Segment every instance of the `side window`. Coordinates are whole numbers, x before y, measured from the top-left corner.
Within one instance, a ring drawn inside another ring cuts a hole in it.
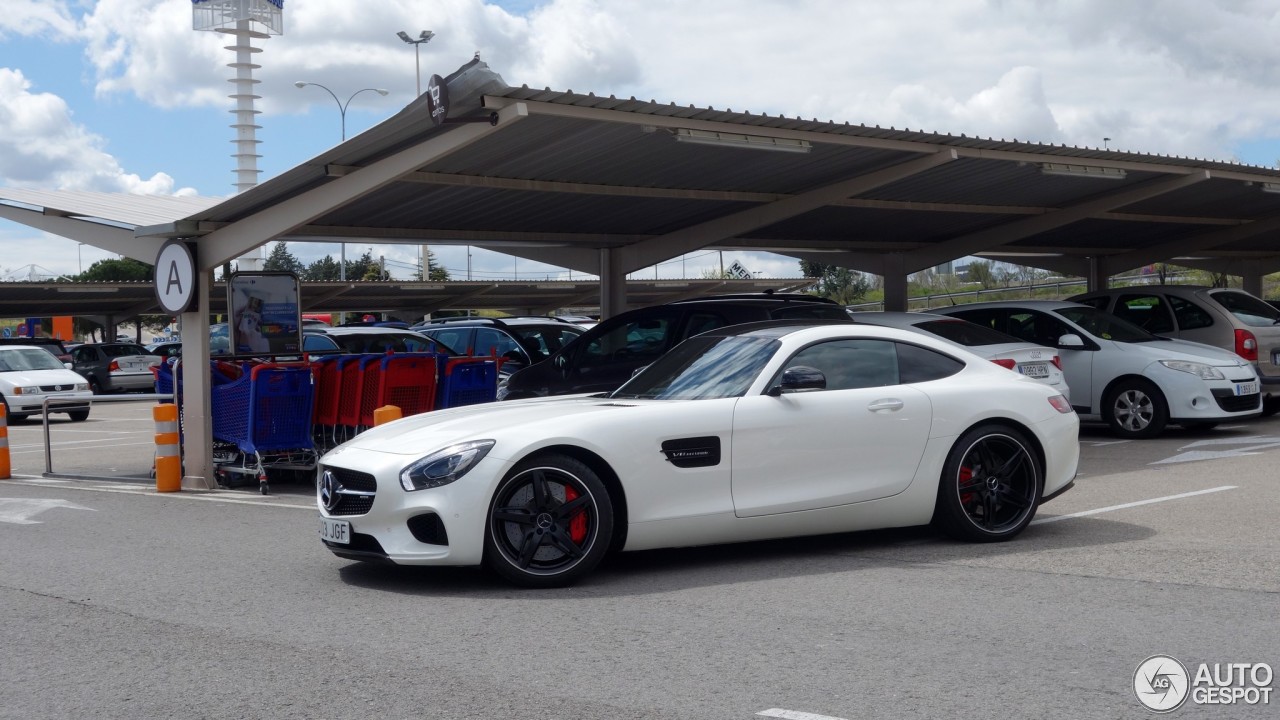
[[[1151,294],[1123,294],[1118,297],[1113,314],[1134,324],[1152,333],[1168,333],[1174,331],[1173,319],[1168,308],[1161,295]]]
[[[1033,343],[1050,348],[1057,347],[1059,338],[1063,335],[1076,332],[1072,328],[1050,316],[1040,312],[1016,311],[1011,313],[1008,319],[1008,328],[1006,332],[1024,341]]]
[[[429,332],[429,336],[455,351],[466,354],[471,348],[469,341],[471,332],[470,328],[455,328]],[[477,347],[476,354],[483,354]],[[487,353],[487,349],[483,352]]]
[[[88,362],[92,360],[91,350],[87,348],[77,348],[72,352],[73,362]]]
[[[963,362],[941,353],[910,344],[901,343],[897,345],[899,378],[902,384],[924,382],[941,379],[958,373],[964,366]]]
[[[813,345],[803,349],[790,359],[784,369],[796,366],[806,366],[816,368],[826,376],[827,390],[837,390],[895,385],[899,383],[898,354],[894,343],[890,341],[874,340],[834,340]]]
[[[1169,295],[1168,300],[1180,329],[1185,330],[1199,329],[1212,326],[1214,321],[1210,313],[1197,305],[1181,298]]]
[[[651,361],[661,355],[666,347],[671,328],[671,316],[664,317],[636,319],[616,325],[586,344],[581,350],[579,361],[585,367]]]
[[[691,313],[686,322],[685,338],[691,337],[701,333],[719,328],[730,324],[727,320],[718,314],[702,311]]]
[[[493,328],[477,328],[475,340],[475,355],[490,355],[493,351],[499,356],[504,356],[507,352],[518,349],[517,345],[508,335]]]

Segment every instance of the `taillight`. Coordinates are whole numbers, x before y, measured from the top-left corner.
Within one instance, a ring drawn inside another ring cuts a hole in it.
[[[1246,360],[1257,362],[1258,358],[1258,346],[1256,338],[1250,331],[1238,329],[1235,332],[1235,353]]]
[[[1052,364],[1059,370],[1062,371],[1062,366],[1060,356],[1054,355],[1051,360]]]
[[[1016,367],[1016,362],[1012,359],[1000,358],[998,359],[993,359],[992,362],[1000,366],[1013,371]]]
[[[1062,394],[1058,394],[1048,398],[1049,403],[1060,413],[1066,414],[1067,413],[1074,412],[1068,400]]]
[[[120,370],[120,365],[119,367],[118,361],[112,360],[108,367],[108,372],[115,372]]]

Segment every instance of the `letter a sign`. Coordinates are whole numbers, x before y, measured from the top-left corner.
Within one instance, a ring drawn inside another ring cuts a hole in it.
[[[174,239],[165,243],[158,254],[154,271],[154,281],[158,301],[166,313],[176,315],[187,311],[195,298],[196,276],[193,248],[183,241]]]

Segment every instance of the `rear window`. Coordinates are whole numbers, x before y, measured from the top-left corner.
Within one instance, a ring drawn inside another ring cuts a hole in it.
[[[962,320],[932,320],[915,325],[915,327],[957,344],[968,347],[976,347],[1001,344],[1020,343],[1024,341],[1017,338],[984,326]]]
[[[104,353],[107,357],[116,357],[140,355],[146,355],[148,354],[144,347],[135,345],[106,345],[101,348]]]
[[[1247,293],[1226,290],[1209,293],[1212,298],[1240,321],[1249,326],[1273,326],[1280,320],[1280,312],[1265,302]]]

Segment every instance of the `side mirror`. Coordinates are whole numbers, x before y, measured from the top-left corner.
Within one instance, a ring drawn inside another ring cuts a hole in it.
[[[1073,333],[1069,333],[1061,336],[1058,340],[1058,347],[1066,349],[1080,349],[1085,347],[1085,343],[1079,335]]]
[[[63,364],[65,368],[69,370],[73,369],[73,363],[69,362],[64,362]]]
[[[808,366],[794,366],[784,370],[779,384],[770,389],[768,394],[772,396],[778,396],[785,393],[792,393],[826,389],[826,382],[824,374],[818,369]]]

